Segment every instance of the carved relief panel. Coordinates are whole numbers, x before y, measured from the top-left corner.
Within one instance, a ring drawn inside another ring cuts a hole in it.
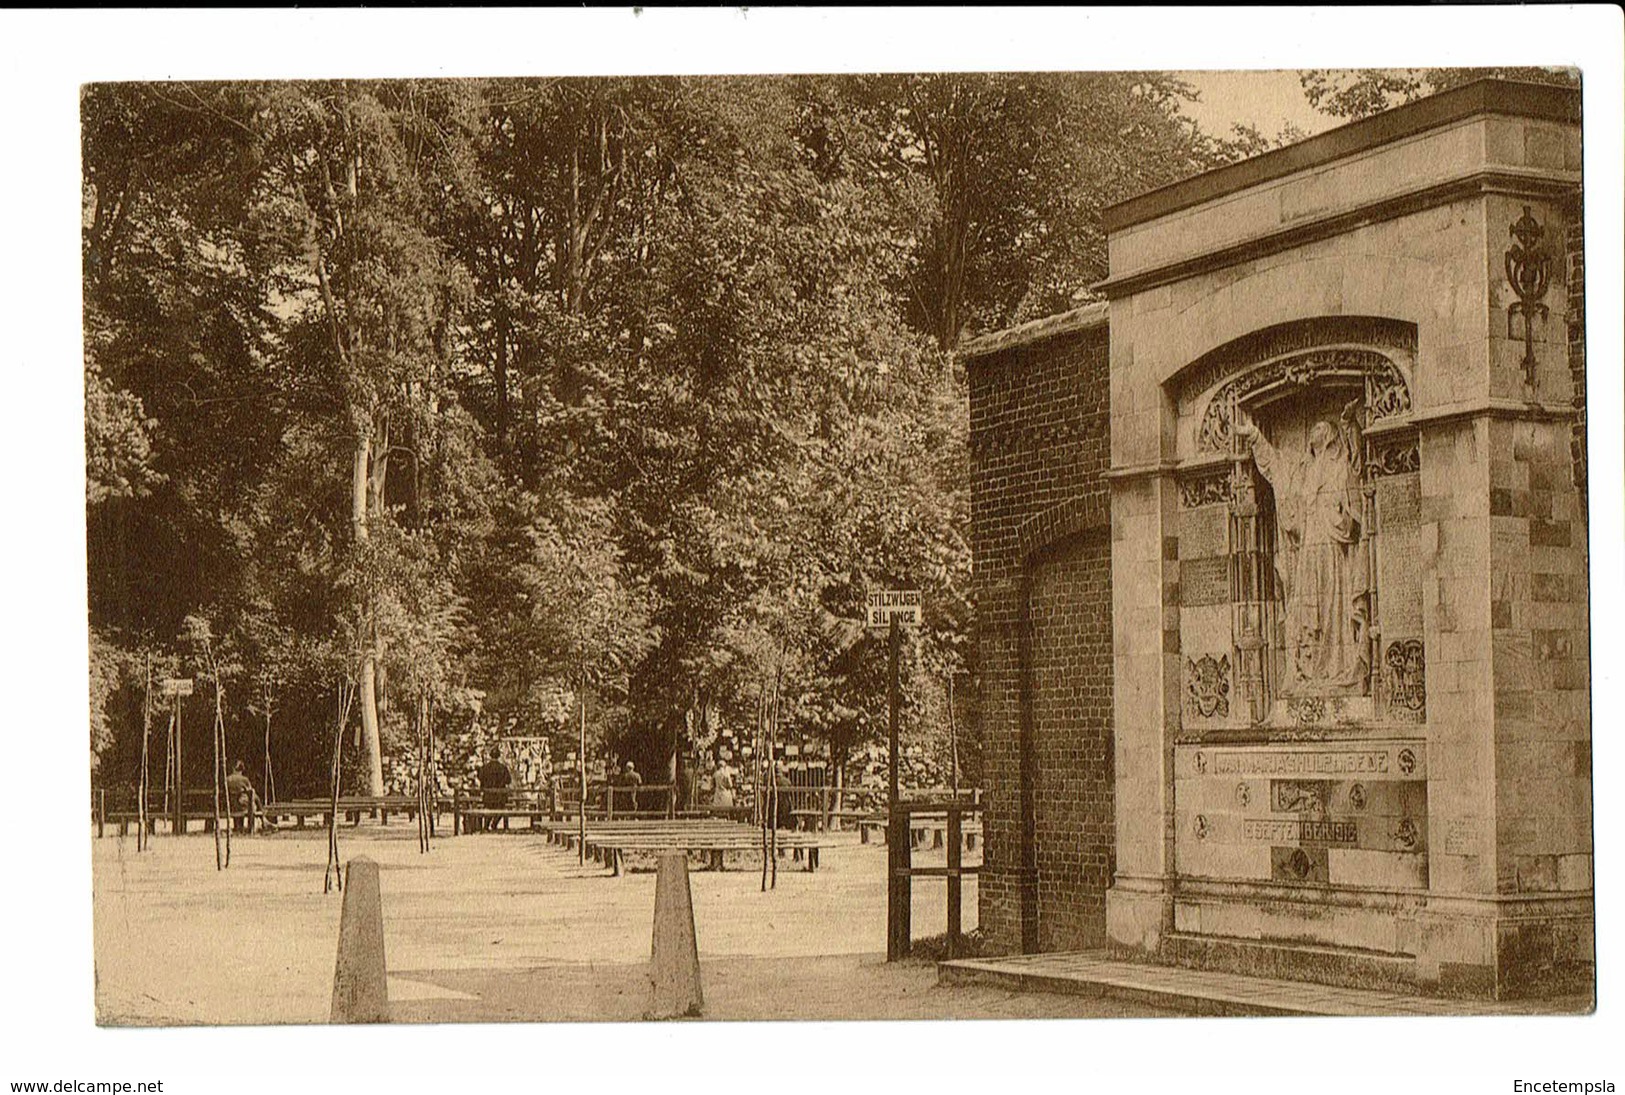
[[[1189,470],[1181,475],[1178,567],[1184,722],[1189,725],[1311,727],[1421,721],[1425,716],[1425,655],[1422,649],[1419,577],[1415,568],[1420,457],[1414,428],[1409,428],[1411,344],[1392,347],[1329,346],[1305,348],[1224,370],[1205,360],[1185,378],[1205,382],[1206,391],[1179,396]]]

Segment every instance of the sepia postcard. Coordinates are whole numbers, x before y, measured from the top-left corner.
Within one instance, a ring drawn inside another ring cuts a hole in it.
[[[917,1032],[993,1068],[1001,1027],[918,1020],[1078,1020],[1079,1039],[1217,1037],[1226,1016],[1266,1043],[1279,1019],[1380,1022],[1398,1038],[1453,1017],[1597,1041],[1600,856],[1592,739],[1613,600],[1591,553],[1618,516],[1618,372],[1618,208],[1618,162],[1600,157],[1592,92],[1618,89],[1618,71],[1532,47],[1512,66],[1441,48],[1436,66],[1326,65],[1318,52],[1245,65],[1047,60],[875,65],[810,52],[803,64],[572,63],[555,43],[524,67],[77,71],[78,353],[81,357],[87,679],[59,666],[58,723],[88,706],[88,770],[52,783],[70,860],[85,862],[93,1007],[82,1023],[160,1048],[178,1027],[253,1028],[261,1048],[311,1026],[419,1027],[428,1053],[454,1024],[561,1053],[576,1029],[600,1047],[559,1071],[619,1085],[612,1048],[679,1019],[767,1039],[768,1070],[837,1052],[818,1029],[901,1046]],[[1533,1040],[1479,1061],[1493,1085],[1621,1082],[1597,1057],[1545,1055]],[[865,28],[859,13],[688,13],[733,35]],[[601,28],[647,43],[680,12],[528,13],[527,28]],[[109,1062],[77,1080],[59,1057],[50,1091],[187,1090]],[[541,1076],[483,1042],[465,1077]],[[911,1074],[890,1051],[851,1059],[891,1083]],[[738,1027],[759,1020],[882,1025]],[[1606,13],[1550,9],[1577,27]]]

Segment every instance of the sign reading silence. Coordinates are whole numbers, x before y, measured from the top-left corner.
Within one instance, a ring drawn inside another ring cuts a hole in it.
[[[876,591],[869,594],[866,606],[866,628],[887,628],[894,619],[900,624],[919,626],[922,622],[922,602],[921,591],[916,590],[890,590]]]
[[[160,692],[164,697],[189,696],[194,693],[194,680],[190,678],[170,678],[160,681]]]

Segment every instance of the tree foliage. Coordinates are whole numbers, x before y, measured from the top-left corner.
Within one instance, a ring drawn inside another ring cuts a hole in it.
[[[1213,140],[1181,115],[1192,89],[1165,74],[95,84],[83,94],[83,198],[93,746],[117,779],[129,779],[148,654],[169,674],[204,672],[185,621],[208,620],[233,753],[259,759],[269,734],[280,790],[311,791],[325,779],[343,680],[356,684],[362,734],[345,738],[345,768],[373,791],[412,742],[414,712],[429,709],[559,733],[588,696],[609,746],[655,770],[723,724],[744,731],[760,695],[778,680],[790,729],[825,738],[842,758],[883,729],[882,649],[858,626],[867,592],[896,585],[925,591],[926,625],[905,659],[908,725],[918,733],[940,724],[950,677],[973,712],[966,379],[952,352],[962,335],[1074,305],[1105,272],[1103,205],[1246,153],[1246,139]]]
[[[1355,70],[1318,69],[1305,72],[1299,77],[1309,104],[1331,116],[1352,119],[1363,118],[1419,98],[1481,79],[1493,78],[1578,87],[1580,75],[1573,69],[1532,67],[1444,68]]]

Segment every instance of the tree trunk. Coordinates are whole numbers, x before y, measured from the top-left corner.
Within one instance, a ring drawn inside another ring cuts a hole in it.
[[[358,681],[366,758],[367,794],[376,796],[384,793],[381,761],[381,739],[376,698],[377,650],[373,635],[374,615],[369,594],[364,594],[369,602],[364,605],[360,622],[360,660]],[[372,452],[372,440],[370,423],[358,432],[354,460],[352,484],[352,526],[358,547],[369,538],[369,468]]]
[[[505,455],[509,452],[509,426],[510,412],[509,399],[509,324],[505,302],[499,300],[497,304],[495,376],[496,392],[496,439],[498,450]]]

